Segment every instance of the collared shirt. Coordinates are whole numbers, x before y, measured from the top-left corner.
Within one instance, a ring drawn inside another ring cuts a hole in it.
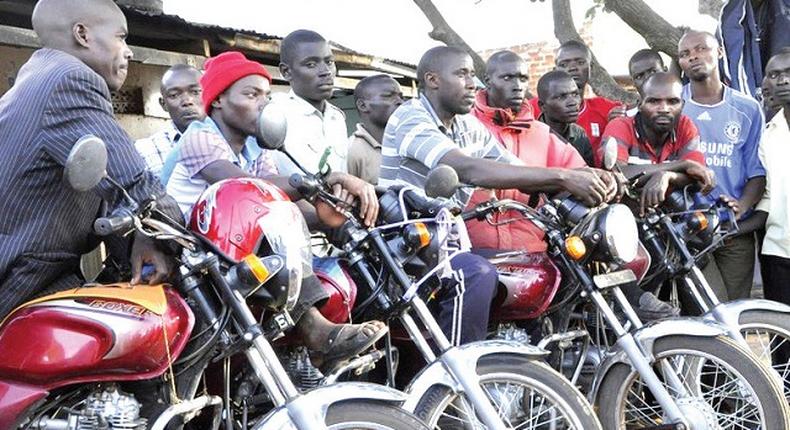
[[[284,144],[285,149],[306,169],[311,173],[317,173],[324,154],[328,152],[327,162],[333,171],[346,171],[347,164],[348,134],[343,111],[326,101],[324,112],[321,112],[308,102],[291,91],[286,94],[274,94],[271,103],[279,108],[284,113],[287,120],[287,132]],[[283,153],[277,152],[274,157],[279,172],[283,175],[290,175],[294,173],[303,173]]]
[[[117,190],[105,179],[90,192],[79,192],[70,187],[64,177],[64,165],[74,144],[85,135],[92,134],[102,139],[107,147],[107,175],[124,187],[134,200],[143,203],[153,197],[157,197],[157,208],[174,219],[181,217],[173,199],[167,196],[157,179],[147,170],[131,139],[114,118],[109,89],[104,79],[77,58],[62,51],[44,48],[36,51],[20,69],[14,86],[0,98],[0,315],[4,315],[30,295],[50,287],[75,287],[79,285],[79,256],[93,248],[100,242],[93,232],[93,222],[100,213],[103,199],[112,210],[122,199]]]
[[[655,148],[646,140],[641,114],[631,117],[621,117],[613,119],[608,125],[603,137],[604,142],[611,138],[615,139],[618,145],[618,161],[630,164],[656,164],[668,161],[683,160],[693,160],[705,166],[705,159],[702,153],[698,151],[699,137],[696,127],[687,116],[681,115],[675,128],[670,134],[661,148],[661,152],[657,153]]]
[[[453,150],[459,150],[469,157],[484,158],[502,162],[523,165],[520,160],[503,149],[497,140],[480,121],[470,114],[455,115],[449,129],[441,122],[427,98],[422,94],[418,97],[401,105],[390,117],[386,126],[382,146],[382,159],[379,186],[388,187],[398,184],[409,184],[423,189],[428,172],[437,165],[444,155]],[[469,200],[473,189],[468,187],[463,187],[458,190],[453,198],[458,205],[465,206]]]
[[[700,151],[704,154],[707,166],[714,171],[716,179],[716,187],[707,195],[698,197],[703,204],[713,205],[722,193],[739,200],[742,196],[744,187],[749,179],[767,175],[759,159],[758,152],[765,122],[760,104],[755,100],[724,85],[723,100],[713,105],[704,105],[696,102],[692,99],[690,83],[683,87],[684,106],[683,111],[695,124],[700,134]],[[741,218],[749,216],[747,211]]]
[[[472,112],[498,140],[504,149],[516,156],[527,166],[541,167],[574,168],[585,167],[585,162],[575,148],[553,133],[548,125],[534,119],[528,105],[523,105],[517,114],[510,109],[504,109],[488,106],[487,93],[483,90],[478,92],[474,108]],[[544,232],[530,221],[522,218],[514,211],[493,214],[495,226],[485,221],[472,220],[467,222],[470,239],[474,248],[483,248],[507,250],[527,250],[531,252],[544,252],[547,246],[544,240]],[[529,203],[530,196],[514,189],[502,190],[479,190],[474,192],[467,206],[471,208],[494,197],[501,199],[511,199]],[[501,224],[497,222],[518,219],[518,222],[506,222]]]
[[[157,177],[161,176],[163,166],[168,155],[180,138],[182,133],[176,128],[175,124],[171,121],[168,127],[148,137],[136,140],[134,144],[136,149],[143,158],[149,170],[153,172]]]
[[[381,143],[376,140],[365,128],[361,123],[356,125],[356,130],[349,139],[350,143],[348,152],[347,171],[350,174],[358,177],[374,185],[378,183],[381,159]]]
[[[755,209],[768,212],[766,224],[766,233],[761,252],[766,255],[772,255],[790,259],[790,169],[788,169],[787,162],[790,158],[790,131],[783,110],[780,110],[767,125],[759,150],[759,156],[767,172],[767,183],[764,196]]]
[[[551,132],[570,144],[577,150],[585,162],[589,166],[593,166],[595,161],[592,147],[585,131],[582,127],[574,123],[567,124],[567,126],[563,132],[558,132],[552,128]],[[545,117],[545,114],[541,113],[539,119],[542,122],[547,124]]]
[[[185,218],[189,219],[193,206],[201,194],[210,184],[199,175],[200,171],[213,162],[219,160],[228,160],[250,175],[257,177],[265,177],[278,174],[269,152],[260,148],[254,137],[248,137],[242,150],[239,154],[235,154],[216,124],[211,118],[207,117],[204,121],[193,121],[182,137],[178,146],[173,152],[174,167],[167,183],[167,192],[175,198]]]

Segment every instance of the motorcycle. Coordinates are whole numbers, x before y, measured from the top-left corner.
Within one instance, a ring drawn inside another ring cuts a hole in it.
[[[581,342],[576,348],[578,364],[571,379],[576,383],[590,340],[587,325],[592,315],[596,331],[604,328],[613,344],[607,349],[602,361],[597,363],[588,399],[597,406],[604,428],[727,428],[743,425],[747,428],[787,428],[790,415],[780,389],[770,372],[745,349],[728,338],[726,328],[710,321],[687,318],[676,318],[643,324],[621,290],[622,285],[636,282],[644,275],[647,261],[638,257],[640,249],[636,220],[626,205],[614,204],[596,209],[587,208],[568,196],[553,199],[544,198],[545,204],[538,210],[520,202],[503,200],[485,203],[461,216],[467,219],[484,219],[492,213],[511,210],[534,223],[545,232],[551,261],[505,258],[499,261],[501,267],[514,267],[533,276],[522,276],[510,285],[509,292],[502,314],[514,319],[532,317],[546,310],[548,301],[557,314],[553,320],[545,314],[541,321],[561,321],[539,345],[556,342],[562,350]],[[508,307],[508,300],[515,304],[521,296],[541,298],[530,308]],[[523,330],[513,330],[513,326],[501,328],[498,334],[506,338],[525,338]],[[578,324],[575,331],[567,329],[571,320]],[[596,347],[608,347],[600,339],[596,339]],[[592,310],[582,304],[583,299],[592,304]],[[557,275],[562,275],[563,281],[558,288]],[[562,367],[564,359],[554,363]]]
[[[112,429],[159,430],[187,425],[200,414],[203,428],[223,428],[344,429],[424,429],[425,425],[399,406],[408,398],[394,389],[365,383],[339,383],[300,393],[290,381],[270,342],[292,326],[288,311],[292,309],[300,292],[304,261],[302,246],[306,241],[301,214],[280,190],[262,180],[236,179],[213,184],[211,193],[244,188],[251,203],[270,217],[259,219],[258,248],[231,256],[225,242],[206,231],[191,232],[156,210],[156,200],[141,205],[105,173],[107,154],[103,141],[88,135],[74,145],[65,166],[65,178],[77,191],[88,192],[104,179],[114,186],[125,202],[108,216],[96,219],[94,229],[99,236],[122,235],[136,232],[154,240],[181,246],[178,285],[131,286],[127,284],[95,285],[45,295],[19,306],[0,323],[0,429]],[[265,389],[272,409],[264,416],[237,418],[230,394],[231,359],[242,355]],[[212,362],[221,362],[224,370],[224,397],[199,390],[206,367]],[[201,220],[210,226],[212,217],[228,216],[223,202],[215,200],[216,205],[202,208]],[[266,304],[267,316],[259,324],[246,303],[251,296]],[[288,221],[298,229],[279,233],[270,229]]]
[[[716,296],[698,266],[698,262],[727,239],[738,232],[735,213],[729,208],[730,228],[725,230],[720,220],[718,205],[705,208],[695,208],[690,198],[694,186],[688,186],[672,192],[663,206],[650,211],[644,218],[639,220],[640,234],[654,262],[655,269],[641,284],[648,289],[656,285],[669,284],[673,300],[677,302],[679,294],[683,296],[683,301],[696,306],[704,319],[716,322],[725,327],[733,340],[755,353],[760,361],[771,365],[784,388],[786,398],[790,401],[790,306],[769,300],[753,299],[743,299],[722,303]]]
[[[341,228],[343,259],[347,263],[353,279],[366,288],[358,292],[361,301],[354,313],[362,312],[360,307],[370,311],[367,315],[392,323],[398,320],[429,364],[410,383],[405,391],[408,396],[403,408],[413,412],[432,428],[451,426],[494,429],[525,428],[601,429],[592,409],[581,394],[564,378],[541,361],[546,352],[535,347],[502,341],[474,342],[457,347],[452,345],[439,326],[422,297],[428,279],[435,273],[448,270],[450,261],[456,254],[447,246],[456,240],[456,228],[464,226],[455,220],[447,208],[438,209],[430,218],[410,219],[398,202],[417,201],[419,193],[413,189],[387,190],[380,198],[380,207],[393,209],[380,215],[381,225],[366,229],[354,212],[331,194],[322,179],[322,175],[296,174],[290,178],[291,185],[309,200],[319,199],[332,205],[348,219]],[[260,132],[283,129],[270,121],[279,120],[262,114],[259,126]],[[426,270],[416,281],[403,267],[416,265]],[[385,352],[388,372],[393,370],[391,348]],[[267,149],[283,151],[281,146],[269,145]]]

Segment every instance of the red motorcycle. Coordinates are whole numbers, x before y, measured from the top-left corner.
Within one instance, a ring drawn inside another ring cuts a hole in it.
[[[97,219],[93,227],[98,235],[138,233],[160,241],[176,243],[184,249],[178,261],[180,278],[176,286],[90,285],[41,297],[19,306],[0,323],[0,429],[53,429],[76,430],[151,429],[178,428],[202,413],[199,428],[219,428],[221,417],[225,429],[270,428],[320,429],[330,426],[376,429],[423,429],[425,425],[398,406],[407,398],[402,393],[386,387],[361,383],[338,383],[302,393],[293,385],[270,343],[292,325],[288,313],[298,298],[305,266],[310,264],[306,227],[299,211],[283,192],[263,180],[237,179],[219,182],[208,189],[193,219],[193,232],[185,229],[156,210],[156,201],[141,206],[105,173],[107,152],[102,140],[89,136],[75,144],[66,164],[65,176],[73,188],[86,193],[104,179],[114,184],[125,202],[108,217]],[[246,357],[245,364],[255,375],[267,407],[253,410],[230,399],[231,358]],[[223,364],[223,393],[210,393],[200,384],[210,363]],[[252,300],[265,308],[264,318],[255,319],[246,301]]]

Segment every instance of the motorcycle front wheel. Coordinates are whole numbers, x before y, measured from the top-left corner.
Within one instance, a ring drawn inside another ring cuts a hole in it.
[[[482,387],[507,427],[514,429],[574,429],[578,430],[601,429],[600,424],[588,402],[563,376],[542,362],[507,354],[496,354],[482,357],[478,363],[477,371]],[[474,407],[461,395],[445,386],[434,386],[423,395],[415,410],[415,415],[424,420],[431,429],[486,429],[474,414]]]
[[[427,426],[415,416],[395,405],[391,404],[372,401],[356,400],[337,403],[330,406],[325,420],[328,430],[428,430]]]
[[[663,361],[672,366],[688,395],[682,395],[664,384],[691,425],[691,428],[783,430],[790,428],[790,411],[778,383],[768,368],[758,362],[755,357],[726,337],[698,337],[683,335],[673,335],[656,340],[652,352],[657,360],[653,367],[661,378],[659,362]],[[604,428],[625,430],[646,428],[669,424],[666,420],[661,407],[633,368],[625,364],[617,364],[608,371],[601,383],[598,397],[599,415]]]
[[[790,316],[784,313],[767,310],[750,310],[742,313],[739,320],[740,331],[749,345],[749,349],[756,355],[759,361],[773,368],[780,378],[786,400],[790,403]]]

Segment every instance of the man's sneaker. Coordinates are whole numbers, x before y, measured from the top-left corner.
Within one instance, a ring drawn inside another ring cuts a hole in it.
[[[652,293],[650,292],[644,292],[639,299],[639,305],[635,310],[638,316],[643,322],[647,321],[651,321],[678,316],[680,313],[680,309],[668,303],[661,300]]]

